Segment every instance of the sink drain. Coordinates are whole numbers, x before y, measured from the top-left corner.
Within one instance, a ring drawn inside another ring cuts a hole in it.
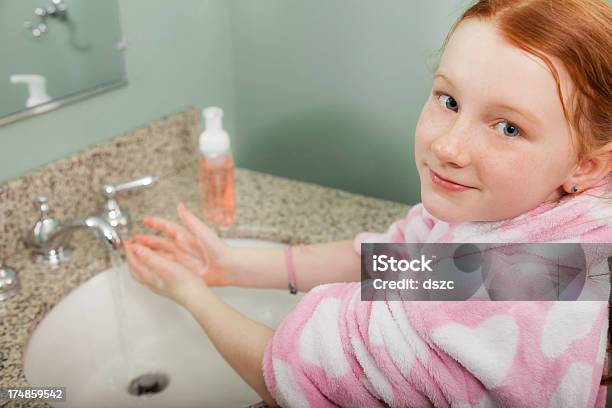
[[[128,386],[128,393],[137,396],[157,394],[163,391],[169,385],[169,377],[163,373],[147,373],[133,379]]]

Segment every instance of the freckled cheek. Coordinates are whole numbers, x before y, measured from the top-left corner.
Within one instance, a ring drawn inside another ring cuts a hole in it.
[[[516,191],[530,182],[530,174],[526,171],[526,167],[523,161],[517,159],[495,160],[491,160],[491,156],[482,161],[479,167],[481,176],[484,184],[489,190],[496,192],[496,195],[507,197],[516,197]]]
[[[436,139],[442,135],[443,127],[441,121],[435,118],[430,107],[426,104],[419,118],[415,131],[415,154],[417,161],[427,156],[427,152],[431,149],[431,145]]]

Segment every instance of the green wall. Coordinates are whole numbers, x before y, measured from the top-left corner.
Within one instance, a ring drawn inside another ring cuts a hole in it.
[[[171,3],[158,0],[119,0],[122,26],[129,45],[126,55],[128,86],[49,113],[0,128],[0,181],[19,174],[188,106],[218,105],[225,109],[226,127],[231,136],[238,166],[411,204],[419,201],[419,182],[413,159],[413,133],[420,110],[430,90],[431,76],[427,69],[450,26],[467,2],[460,0],[378,0],[374,2],[359,2],[352,0],[178,0]]]
[[[237,162],[245,167],[378,197],[412,204],[420,201],[420,184],[413,157],[413,132],[421,109],[430,92],[432,77],[425,62],[437,61],[431,54],[439,49],[448,30],[467,2],[457,0],[381,0],[366,2],[350,0],[240,0],[232,2],[232,33],[234,48],[234,82],[237,117],[236,143],[242,147],[237,154]]]

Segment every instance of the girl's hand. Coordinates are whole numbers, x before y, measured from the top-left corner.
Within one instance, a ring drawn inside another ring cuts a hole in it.
[[[148,248],[132,241],[126,241],[124,245],[128,264],[130,272],[134,278],[142,284],[150,288],[154,292],[158,294],[169,298],[180,304],[185,305],[198,296],[199,291],[206,287],[204,282],[183,266],[162,253]]]
[[[228,246],[215,232],[194,215],[182,203],[177,206],[177,212],[183,225],[161,218],[148,216],[144,218],[143,224],[152,229],[164,233],[166,237],[140,234],[134,236],[134,242],[158,251],[163,254],[165,258],[174,261],[203,279],[208,285],[221,286],[232,284],[231,273],[228,260],[232,258],[232,247]]]
[[[272,329],[246,317],[220,300],[202,280],[185,267],[169,258],[163,251],[153,250],[132,241],[126,241],[124,245],[129,269],[134,278],[148,287],[157,294],[168,297],[188,310],[205,331],[215,347],[236,372],[271,406],[277,406],[266,387],[262,369],[262,363],[266,346],[274,334]]]

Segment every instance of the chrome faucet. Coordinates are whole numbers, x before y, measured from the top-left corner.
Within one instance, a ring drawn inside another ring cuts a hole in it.
[[[6,300],[18,293],[20,289],[20,284],[18,276],[16,271],[12,268],[4,263],[4,259],[0,258],[0,301]]]
[[[128,234],[131,227],[131,219],[128,211],[120,207],[116,198],[116,194],[123,191],[129,191],[148,187],[154,184],[159,178],[153,175],[148,175],[124,183],[112,185],[113,184],[103,184],[102,191],[105,201],[101,209],[101,217],[117,231],[122,234]]]
[[[101,188],[105,200],[99,215],[83,217],[65,223],[61,223],[50,215],[50,209],[47,197],[43,195],[35,196],[35,202],[40,212],[40,217],[27,235],[26,243],[32,250],[35,260],[42,260],[53,265],[57,265],[70,258],[72,250],[68,244],[75,229],[86,229],[96,234],[105,244],[109,250],[116,250],[122,247],[121,235],[129,234],[130,224],[130,218],[127,210],[120,207],[116,199],[116,194],[122,191],[134,190],[151,186],[158,180],[157,176],[150,175],[116,185],[106,184]]]
[[[72,234],[77,229],[86,229],[96,234],[105,244],[109,250],[116,250],[122,247],[122,243],[121,238],[115,229],[106,221],[101,217],[95,216],[91,216],[75,219],[65,223],[61,223],[50,215],[50,209],[47,197],[43,195],[35,196],[35,202],[40,211],[40,216],[32,229],[26,238],[27,245],[32,248],[33,255],[35,259],[44,261],[53,265],[57,265],[64,261],[70,259],[71,249],[68,245]]]

